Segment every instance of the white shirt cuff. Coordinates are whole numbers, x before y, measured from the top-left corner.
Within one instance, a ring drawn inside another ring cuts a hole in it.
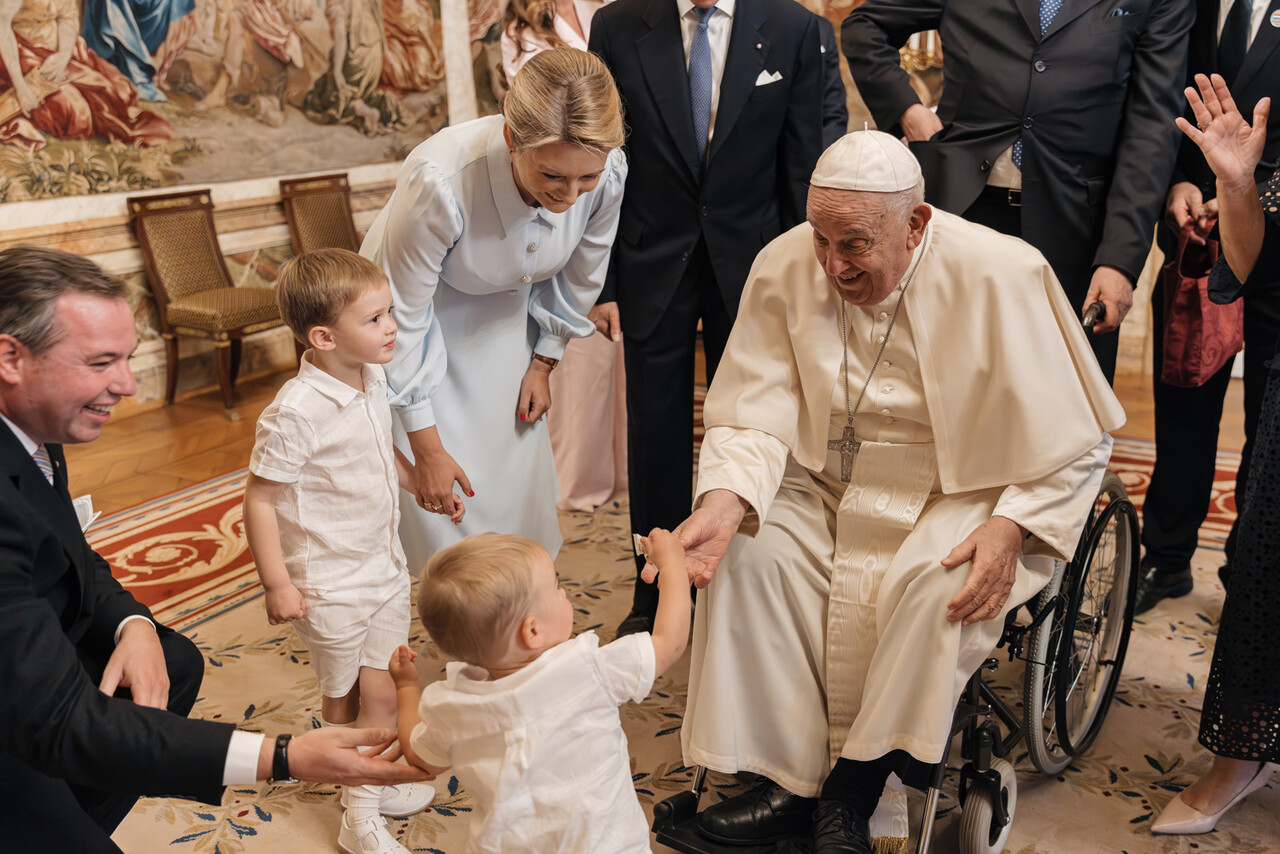
[[[152,620],[142,615],[132,615],[123,619],[118,625],[113,637],[113,643],[118,646],[121,635],[124,628],[129,622],[136,620],[141,620],[145,621],[155,629],[155,624]]]
[[[237,730],[232,733],[224,768],[222,784],[226,786],[243,784],[256,783],[258,764],[262,744],[265,735]]]

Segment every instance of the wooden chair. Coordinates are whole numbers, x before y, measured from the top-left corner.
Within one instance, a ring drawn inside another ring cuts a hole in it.
[[[166,405],[174,402],[179,368],[177,336],[211,339],[215,347],[219,380],[224,404],[230,421],[240,420],[234,408],[233,387],[238,374],[243,336],[283,325],[272,288],[234,287],[217,239],[209,189],[188,192],[132,197],[126,200],[132,224],[145,261],[146,274],[158,305],[167,362]]]
[[[350,187],[345,173],[280,180],[280,191],[294,251],[296,255],[318,248],[341,248],[358,253],[361,241],[354,224],[350,200]]]

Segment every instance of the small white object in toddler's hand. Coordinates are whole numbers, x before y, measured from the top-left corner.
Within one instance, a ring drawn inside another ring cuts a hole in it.
[[[635,553],[638,556],[643,555],[647,557],[647,553],[644,541],[642,537],[639,533],[633,533],[633,545]]]

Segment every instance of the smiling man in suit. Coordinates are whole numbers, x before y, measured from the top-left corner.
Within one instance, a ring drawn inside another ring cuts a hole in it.
[[[140,794],[182,796],[219,804],[224,786],[272,777],[347,783],[390,783],[426,778],[413,768],[359,755],[355,746],[392,740],[395,730],[316,730],[292,740],[238,731],[230,724],[187,719],[202,682],[204,656],[189,639],[162,625],[114,579],[106,562],[91,549],[81,530],[71,500],[62,445],[96,440],[118,402],[136,391],[128,363],[136,344],[133,315],[122,284],[85,259],[59,251],[19,247],[0,252],[0,721],[0,798],[6,816],[2,849],[18,851],[119,852],[109,836]]]
[[[602,332],[622,328],[627,383],[631,530],[645,535],[654,527],[672,528],[686,517],[691,498],[694,359],[699,319],[710,381],[722,354],[752,259],[769,240],[804,220],[808,178],[822,150],[824,71],[818,18],[793,0],[619,0],[600,9],[592,23],[589,48],[603,59],[615,77],[626,110],[630,172],[608,276],[597,305]],[[632,611],[618,633],[651,630],[657,590],[638,581]]]
[[[1107,304],[1107,317],[1096,325],[1091,343],[1107,378],[1114,378],[1119,325],[1132,304],[1132,289],[1146,262],[1180,137],[1170,118],[1182,113],[1188,30],[1194,17],[1193,0],[923,0],[909,4],[894,0],[870,0],[850,13],[842,28],[843,49],[860,92],[881,129],[900,128],[921,164],[930,204],[1026,240],[1043,253],[1078,312],[1097,299]],[[944,50],[944,89],[936,114],[921,104],[899,64],[898,50],[915,31],[939,30]]]

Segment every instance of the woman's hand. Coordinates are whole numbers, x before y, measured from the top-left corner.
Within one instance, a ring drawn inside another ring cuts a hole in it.
[[[1218,180],[1228,184],[1239,183],[1253,184],[1254,171],[1260,159],[1266,140],[1266,127],[1270,103],[1269,97],[1260,99],[1254,109],[1253,124],[1247,123],[1239,111],[1223,78],[1215,73],[1211,78],[1199,73],[1195,77],[1199,92],[1188,86],[1185,93],[1196,120],[1196,127],[1181,116],[1175,120],[1182,132],[1199,146]]]
[[[537,360],[532,360],[521,383],[517,412],[517,416],[520,420],[532,423],[538,421],[551,407],[551,397],[549,385],[550,366]]]
[[[454,525],[460,523],[465,514],[462,497],[452,492],[455,481],[469,497],[474,496],[470,482],[463,469],[444,448],[440,440],[437,428],[433,426],[409,434],[410,447],[414,454],[415,461],[412,474],[412,490],[419,506],[430,512],[449,516]]]

